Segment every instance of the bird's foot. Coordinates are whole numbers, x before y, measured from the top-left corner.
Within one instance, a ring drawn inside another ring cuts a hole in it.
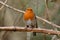
[[[27,29],[27,27],[24,28]]]

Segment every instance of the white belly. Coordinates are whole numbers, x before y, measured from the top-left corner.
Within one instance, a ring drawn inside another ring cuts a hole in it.
[[[26,25],[31,25],[32,21],[30,19],[26,21]]]

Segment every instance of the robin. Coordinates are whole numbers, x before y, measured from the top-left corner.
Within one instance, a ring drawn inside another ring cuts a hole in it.
[[[35,15],[32,9],[33,8],[27,8],[23,16],[24,22],[25,20],[26,28],[30,27],[28,28],[37,28],[38,27],[37,24],[37,20]],[[33,36],[36,36],[36,32],[33,32]]]

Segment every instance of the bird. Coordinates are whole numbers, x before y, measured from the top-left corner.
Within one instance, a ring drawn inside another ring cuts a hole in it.
[[[30,7],[26,9],[24,14],[23,17],[24,21],[26,25],[26,28],[33,28],[31,29],[35,28],[38,28],[37,21],[36,17],[32,9],[32,7],[31,9]],[[36,32],[33,32],[33,36],[36,36]]]

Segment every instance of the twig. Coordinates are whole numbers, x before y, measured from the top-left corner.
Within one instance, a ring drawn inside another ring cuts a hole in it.
[[[0,11],[4,6],[3,4],[0,8]],[[4,4],[5,3],[7,3],[7,0],[5,0]]]
[[[48,29],[36,28],[32,28],[34,29],[29,28],[25,29],[25,27],[16,27],[13,26],[9,27],[0,27],[0,30],[3,31],[15,31],[26,32],[33,32],[42,33],[54,35],[60,34],[60,31],[48,30]]]
[[[53,26],[54,27],[60,28],[60,26],[57,25],[44,19],[40,17],[36,16],[38,19],[43,21]]]
[[[8,5],[1,1],[0,2],[0,3],[7,7],[19,12],[26,13],[24,11],[20,10]]]
[[[51,22],[50,22],[47,20],[37,16],[36,15],[37,19],[38,19],[43,21],[53,26],[54,27],[60,28],[60,26],[57,25]],[[4,3],[1,1],[0,2],[0,3],[7,7],[19,12],[26,13],[24,11],[17,9]]]

